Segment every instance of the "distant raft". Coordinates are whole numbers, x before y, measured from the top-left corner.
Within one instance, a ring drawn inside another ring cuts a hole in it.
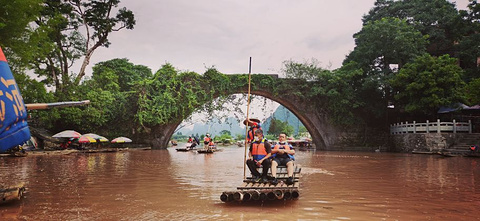
[[[25,188],[23,183],[21,183],[19,184],[14,186],[6,187],[0,187],[0,204],[7,203],[13,201],[20,200],[24,194]]]
[[[297,164],[294,171],[294,184],[290,185],[285,184],[288,177],[287,173],[287,169],[285,166],[281,166],[277,167],[277,179],[279,182],[275,185],[269,183],[257,182],[252,181],[251,177],[247,177],[247,179],[243,181],[243,185],[238,187],[237,186],[237,191],[226,191],[221,194],[220,200],[224,202],[236,202],[259,201],[289,200],[294,200],[298,199],[300,195],[299,190],[299,181],[301,169]],[[268,174],[271,176],[271,173]]]
[[[197,153],[203,154],[207,154],[221,151],[224,149],[211,148],[207,148],[209,149],[199,149],[198,148]]]

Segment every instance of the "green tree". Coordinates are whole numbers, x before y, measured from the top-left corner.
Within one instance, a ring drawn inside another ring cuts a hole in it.
[[[467,101],[469,105],[475,105],[480,104],[480,78],[477,78],[472,80],[466,85],[465,89],[466,101]]]
[[[288,122],[284,122],[280,120],[274,119],[272,119],[270,123],[267,134],[272,135],[278,136],[281,133],[293,134],[294,130],[293,126],[289,125]]]
[[[192,72],[179,73],[171,64],[164,64],[161,69],[156,72],[153,78],[144,80],[140,82],[137,90],[139,94],[138,103],[138,111],[136,115],[140,123],[145,126],[150,125],[163,124],[183,119],[190,115],[201,104],[207,100],[214,100],[206,94],[215,94],[214,90],[206,92],[202,87],[202,80],[200,75]]]
[[[462,10],[460,13],[468,25],[465,28],[465,34],[461,40],[456,45],[456,55],[460,60],[460,65],[465,71],[464,80],[467,82],[480,76],[480,69],[478,65],[478,57],[480,57],[480,5],[475,1],[470,0],[467,11]]]
[[[457,64],[457,60],[448,55],[444,55],[436,58],[426,54],[419,57],[413,62],[406,65],[392,80],[392,84],[395,89],[395,105],[409,113],[420,115],[429,116],[435,115],[438,108],[442,106],[451,105],[464,100],[463,93],[464,83],[461,78],[462,72],[461,68]]]
[[[415,29],[420,31],[423,35],[428,37],[429,44],[427,48],[429,53],[433,55],[439,56],[447,53],[453,56],[454,52],[454,45],[463,35],[467,24],[463,21],[461,16],[454,4],[446,0],[403,0],[399,1],[395,0],[376,0],[375,5],[363,19],[364,26],[372,22],[379,21],[385,18],[398,18],[404,20],[415,27]]]
[[[24,70],[27,63],[22,63],[21,61],[23,57],[32,57],[31,54],[30,45],[34,45],[38,43],[36,36],[29,25],[31,23],[40,16],[40,12],[42,9],[43,0],[0,0],[0,46],[4,51],[9,61],[9,63],[13,73],[18,73]]]
[[[360,89],[359,93],[360,101],[366,102],[364,111],[360,113],[367,117],[370,111],[376,119],[384,115],[384,112],[388,103],[393,100],[392,93],[392,88],[390,85],[390,80],[397,70],[391,68],[395,63],[400,69],[408,62],[425,52],[425,47],[427,42],[422,34],[406,21],[396,18],[381,18],[381,19],[368,22],[363,26],[362,30],[354,35],[356,45],[353,51],[347,57],[343,64],[347,66],[349,62],[351,66],[361,68],[364,74],[355,85]]]
[[[227,135],[231,136],[231,132],[227,130],[223,130],[219,133],[222,135],[226,134]]]
[[[134,85],[138,82],[144,79],[150,78],[153,76],[150,68],[142,65],[135,65],[126,59],[112,59],[112,60],[101,62],[97,64],[93,67],[93,71],[92,78],[97,84],[94,86],[102,88],[106,90],[123,91],[130,91],[134,90]]]
[[[95,50],[100,47],[108,47],[110,44],[108,38],[111,33],[125,29],[133,29],[135,22],[133,13],[125,8],[116,9],[121,0],[94,0],[90,1],[82,0],[74,0],[72,1],[45,1],[41,12],[41,16],[35,20],[35,25],[30,26],[33,30],[36,41],[29,44],[28,53],[25,52],[18,55],[23,59],[22,64],[30,64],[29,68],[33,68],[36,74],[45,78],[45,83],[54,85],[59,96],[66,96],[65,92],[70,90],[79,85],[85,74],[85,70]],[[70,68],[72,64],[82,59],[80,70],[76,74],[72,74]]]
[[[23,37],[28,37],[31,33],[28,24],[33,21],[39,16],[42,4],[42,0],[0,0],[0,47],[7,47],[15,43]]]
[[[377,104],[375,98],[381,96],[376,94],[372,97],[372,93],[368,93],[368,81],[363,79],[363,72],[355,62],[351,62],[336,70],[332,71],[321,68],[316,60],[312,59],[303,63],[297,63],[291,60],[284,62],[284,66],[283,71],[285,75],[296,80],[303,79],[304,81],[293,84],[283,85],[281,86],[301,97],[305,97],[313,106],[322,108],[329,113],[330,119],[332,123],[341,124],[346,124],[354,122],[358,123],[359,120],[355,113],[357,113],[361,110],[369,115],[370,119],[372,115],[371,113],[372,106],[368,106],[365,101],[372,101],[372,104]],[[361,100],[363,95],[366,100]],[[378,91],[376,87],[374,91]]]
[[[237,134],[236,136],[236,140],[245,140],[246,136],[245,134]]]
[[[393,72],[390,65],[394,64],[398,64],[399,68],[411,60],[425,52],[426,46],[426,41],[424,36],[417,30],[413,26],[408,24],[406,20],[402,20],[397,18],[382,18],[382,19],[366,23],[363,27],[362,30],[354,35],[356,47],[347,57],[343,64],[353,61],[357,62],[367,74],[373,78],[380,77],[382,81]]]

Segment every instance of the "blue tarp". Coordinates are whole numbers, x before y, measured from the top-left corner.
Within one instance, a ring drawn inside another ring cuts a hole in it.
[[[24,102],[14,78],[12,74],[2,50],[0,49],[0,152],[3,152],[11,148],[22,144],[30,139],[30,132],[26,121],[27,117],[26,108]]]
[[[449,107],[441,107],[438,111],[437,113],[446,113],[453,112],[459,110],[467,109],[470,108],[466,105],[461,103],[458,103]]]

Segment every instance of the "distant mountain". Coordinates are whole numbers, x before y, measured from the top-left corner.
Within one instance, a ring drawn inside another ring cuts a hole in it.
[[[303,126],[303,125],[300,121],[293,113],[283,106],[280,105],[270,117],[268,117],[262,125],[262,129],[263,128],[265,132],[267,132],[271,122],[273,118],[280,120],[284,122],[288,122],[289,125],[293,126],[294,130],[294,134],[298,134],[298,132],[299,128]]]
[[[185,128],[180,129],[178,132],[180,132],[185,135],[198,134],[199,136],[203,134],[209,133],[214,136],[219,135],[221,131],[225,130],[230,131],[231,135],[235,137],[235,135],[240,134],[244,134],[245,132],[245,127],[239,123],[237,119],[232,117],[230,117],[220,123],[218,118],[215,118],[210,122],[206,124],[202,122],[200,123],[195,123],[193,129]]]
[[[206,124],[202,122],[194,124],[193,129],[185,128],[180,129],[178,132],[180,132],[184,135],[198,134],[199,136],[208,132],[214,136],[218,135],[221,131],[226,130],[231,132],[234,137],[238,134],[245,134],[245,126],[235,118],[229,117],[224,121],[220,121],[223,123],[218,123],[219,119],[215,118],[210,122]],[[267,132],[270,125],[271,120],[274,118],[285,122],[286,121],[292,126],[294,127],[295,134],[297,134],[299,129],[303,125],[295,115],[283,106],[280,105],[274,112],[274,113],[263,122],[260,123],[265,132]]]

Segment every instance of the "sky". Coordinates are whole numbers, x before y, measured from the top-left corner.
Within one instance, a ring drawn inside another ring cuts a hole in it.
[[[203,74],[208,67],[216,67],[221,73],[248,73],[249,57],[252,57],[252,73],[273,74],[280,73],[283,61],[290,60],[301,62],[314,58],[321,62],[322,67],[332,69],[339,68],[345,57],[354,47],[353,34],[361,30],[362,24],[361,19],[374,5],[375,0],[225,0],[204,0],[200,1],[184,0],[122,0],[120,6],[134,11],[136,22],[134,29],[111,33],[109,39],[112,44],[109,48],[101,48],[94,52],[88,72],[95,63],[115,58],[128,58],[132,63],[149,66],[154,73],[165,63],[170,63],[178,69],[184,71],[192,71]],[[469,0],[456,0],[458,8],[464,8]]]
[[[149,66],[154,73],[164,64],[168,62],[181,71],[193,71],[202,75],[208,67],[214,67],[224,74],[248,73],[249,57],[252,57],[252,73],[273,74],[280,74],[283,62],[289,60],[300,62],[314,58],[319,61],[322,68],[333,69],[339,68],[346,55],[354,49],[354,40],[352,36],[362,28],[362,18],[374,5],[375,0],[201,0],[123,0],[119,5],[133,11],[136,21],[134,29],[111,33],[108,38],[112,44],[109,48],[99,48],[94,54],[86,73],[91,73],[91,68],[95,63],[115,58],[128,58],[133,64]],[[261,98],[259,102],[252,106],[268,106],[271,112],[264,111],[263,116],[256,116],[261,119],[265,119],[278,107],[278,103],[271,101],[266,104]],[[457,0],[457,8],[465,10],[468,0]]]

